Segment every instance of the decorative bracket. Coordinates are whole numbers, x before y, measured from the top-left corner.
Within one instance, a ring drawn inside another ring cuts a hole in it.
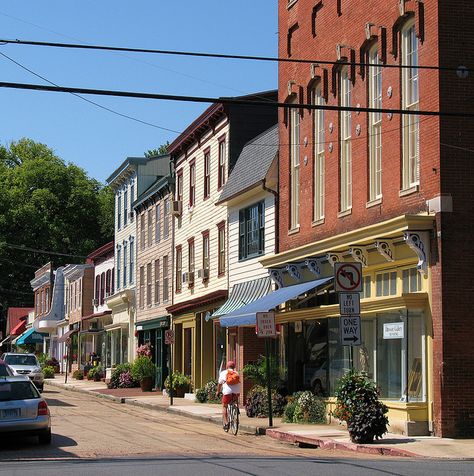
[[[299,266],[295,264],[289,264],[286,266],[286,270],[289,274],[294,280],[301,281],[302,276],[299,270]]]
[[[427,275],[428,265],[429,249],[430,243],[429,241],[430,237],[428,231],[415,231],[417,232],[406,231],[404,234],[404,238],[408,246],[416,253],[418,257],[418,261],[417,268],[420,273],[425,276]]]
[[[351,254],[355,261],[359,262],[365,267],[369,266],[368,265],[368,253],[365,247],[352,247],[349,249],[349,253]]]
[[[321,275],[321,269],[319,260],[315,259],[305,259],[305,264],[309,271],[314,274],[319,278]]]
[[[334,265],[337,263],[342,261],[343,260],[343,256],[342,253],[338,253],[330,252],[331,253],[327,253],[326,258],[331,266],[334,268]]]
[[[385,239],[387,240],[383,240],[377,241],[375,242],[375,246],[377,250],[387,261],[392,262],[394,261],[394,252],[395,252],[393,244],[393,240]]]
[[[270,279],[275,283],[278,289],[283,287],[283,282],[282,273],[280,269],[270,269],[269,272]]]

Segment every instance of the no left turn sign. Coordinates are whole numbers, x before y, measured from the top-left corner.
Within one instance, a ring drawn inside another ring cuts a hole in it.
[[[336,263],[334,268],[335,274],[335,292],[362,292],[362,267],[361,263],[352,262],[350,263]]]

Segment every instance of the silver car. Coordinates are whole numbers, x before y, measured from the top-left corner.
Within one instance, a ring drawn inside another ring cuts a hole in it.
[[[37,389],[27,377],[23,376],[8,376],[6,377],[0,377],[0,439],[3,439],[3,434],[28,435],[37,435],[40,444],[51,444],[51,423],[50,412],[46,401],[42,398]]]
[[[19,353],[4,353],[2,359],[12,368],[16,375],[24,375],[30,378],[35,384],[40,391],[43,391],[44,385],[44,375],[35,354]]]

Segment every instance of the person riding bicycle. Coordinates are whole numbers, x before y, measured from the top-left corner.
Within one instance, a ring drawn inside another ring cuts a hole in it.
[[[227,361],[226,370],[221,371],[219,375],[216,395],[217,397],[222,389],[222,403],[223,421],[224,429],[228,429],[229,425],[228,420],[227,408],[229,403],[230,403],[235,399],[237,402],[240,394],[240,376],[235,369],[235,361]]]

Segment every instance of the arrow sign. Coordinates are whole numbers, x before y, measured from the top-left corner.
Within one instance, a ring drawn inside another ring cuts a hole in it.
[[[341,339],[342,345],[351,346],[356,346],[361,345],[361,329],[360,316],[340,316],[340,323]]]

